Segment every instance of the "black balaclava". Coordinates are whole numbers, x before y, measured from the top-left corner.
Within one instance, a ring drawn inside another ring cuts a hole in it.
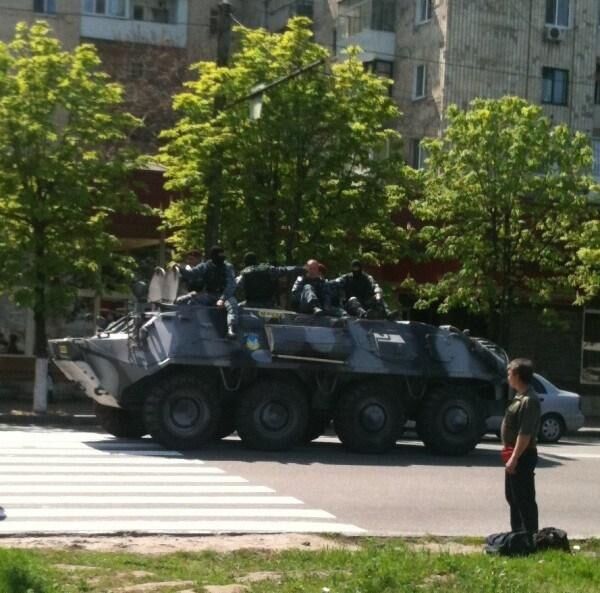
[[[352,273],[354,277],[358,277],[361,275],[362,271],[362,265],[360,261],[356,259],[352,261],[351,265]]]
[[[225,259],[224,251],[223,247],[219,246],[213,246],[210,251],[210,258],[215,265],[220,265],[224,264],[226,257]]]
[[[246,267],[251,266],[257,265],[258,263],[258,259],[255,253],[253,252],[249,252],[245,254],[244,260],[244,264]]]

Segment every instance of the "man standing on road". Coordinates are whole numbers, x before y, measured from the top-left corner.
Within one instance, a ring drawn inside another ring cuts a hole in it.
[[[539,399],[530,385],[533,377],[533,364],[529,359],[519,358],[510,362],[508,366],[508,383],[517,393],[507,408],[501,427],[501,436],[503,447],[502,453],[505,464],[505,496],[510,508],[511,531],[526,531],[532,534],[538,531],[538,509],[536,500],[534,475],[538,457],[536,445],[540,422],[541,411]]]

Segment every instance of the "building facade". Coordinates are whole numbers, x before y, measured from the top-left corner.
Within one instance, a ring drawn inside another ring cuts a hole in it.
[[[573,129],[586,133],[593,141],[596,162],[595,173],[600,177],[600,4],[597,0],[508,0],[501,2],[488,0],[340,0],[337,9],[338,51],[349,45],[361,45],[365,61],[375,62],[378,71],[389,73],[394,80],[393,95],[404,114],[400,129],[406,140],[407,159],[414,166],[422,166],[424,158],[418,144],[422,138],[440,135],[444,127],[444,114],[451,103],[463,108],[475,97],[497,98],[507,95],[517,95],[542,106],[555,123],[566,123]]]

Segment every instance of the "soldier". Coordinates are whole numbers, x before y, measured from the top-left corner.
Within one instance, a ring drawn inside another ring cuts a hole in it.
[[[300,313],[312,313],[318,315],[324,314],[330,310],[331,306],[331,295],[327,281],[322,277],[319,263],[316,259],[311,259],[306,262],[304,275],[297,278],[291,291],[292,297],[292,302]]]
[[[203,260],[201,251],[196,249],[192,249],[185,254],[184,259],[184,268],[189,270],[200,264]],[[196,285],[191,281],[186,281],[186,285],[189,292],[200,292],[202,289],[202,285]]]
[[[386,305],[383,299],[383,291],[371,275],[363,272],[361,260],[356,259],[352,261],[351,267],[352,271],[339,277],[332,283],[340,289],[344,289],[345,299],[344,307],[348,314],[357,317],[378,317],[388,318],[393,317]]]
[[[208,306],[226,307],[227,315],[228,338],[236,338],[238,305],[234,296],[235,288],[235,273],[232,265],[226,261],[224,250],[221,246],[213,246],[210,251],[210,257],[208,261],[200,263],[192,268],[186,267],[181,270],[181,276],[188,284],[198,287],[197,292],[183,297],[181,302],[196,302]]]
[[[245,306],[249,307],[264,308],[271,308],[276,306],[278,302],[277,298],[279,289],[278,280],[282,277],[293,277],[303,273],[303,268],[298,266],[275,266],[264,263],[259,263],[255,253],[250,252],[245,255],[244,262],[245,267],[236,279],[237,288],[244,292],[245,300]]]

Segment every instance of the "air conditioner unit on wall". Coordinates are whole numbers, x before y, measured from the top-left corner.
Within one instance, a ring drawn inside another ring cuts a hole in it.
[[[566,29],[564,28],[553,26],[549,26],[545,28],[544,36],[547,41],[558,43],[564,40],[566,35]]]

